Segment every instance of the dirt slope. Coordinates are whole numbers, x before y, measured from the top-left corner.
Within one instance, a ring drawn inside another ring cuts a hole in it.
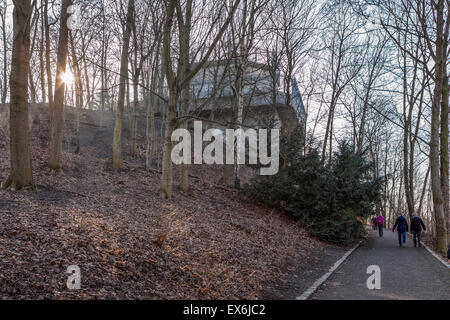
[[[123,148],[126,168],[118,171],[112,170],[109,165],[112,137],[112,116],[106,119],[104,127],[97,127],[98,119],[92,111],[82,117],[80,154],[73,154],[73,115],[67,112],[62,174],[51,173],[45,165],[48,142],[47,126],[45,112],[41,110],[40,123],[34,121],[32,133],[32,149],[34,176],[37,187],[35,191],[15,192],[0,190],[0,299],[63,299],[121,298],[126,299],[252,299],[271,296],[263,286],[273,282],[274,286],[288,263],[302,264],[303,268],[317,262],[317,252],[322,251],[325,245],[307,236],[304,230],[283,214],[250,203],[238,196],[231,187],[216,185],[222,172],[221,168],[197,166],[193,168],[192,188],[195,196],[186,196],[175,189],[172,201],[163,200],[158,197],[159,175],[157,171],[146,172],[143,167],[143,154],[133,160],[128,158],[128,131],[125,127]],[[4,108],[0,113],[0,181],[6,178],[9,168],[6,114]],[[82,285],[80,290],[71,291],[66,288],[67,277],[66,270],[69,265],[77,265],[81,268]],[[142,150],[145,127],[141,118],[139,136]],[[303,281],[312,283],[316,278],[312,276]]]

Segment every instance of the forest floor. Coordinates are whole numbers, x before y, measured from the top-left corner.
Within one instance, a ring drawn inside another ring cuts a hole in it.
[[[128,154],[130,132],[124,127],[123,140],[124,169],[113,170],[110,165],[113,123],[112,114],[105,121],[103,127],[98,126],[99,120],[92,111],[83,116],[80,130],[81,152],[75,155],[73,114],[67,115],[62,158],[63,172],[57,175],[46,167],[48,144],[48,123],[45,111],[41,111],[38,118],[34,114],[31,138],[35,190],[15,192],[0,189],[0,299],[259,299],[264,298],[293,299],[304,291],[348,249],[323,243],[308,236],[306,231],[287,215],[249,202],[230,187],[218,184],[223,168],[211,166],[192,166],[192,189],[195,195],[186,195],[175,189],[172,201],[162,200],[158,193],[160,177],[157,167],[149,172],[144,169],[144,152],[140,151],[136,159],[131,159]],[[9,169],[7,117],[4,107],[0,114],[0,181],[6,179]],[[81,268],[81,290],[69,290],[66,285],[67,277],[66,270],[72,264]],[[138,135],[139,150],[144,150],[145,124],[141,118]],[[177,180],[178,169],[174,169],[175,184]]]

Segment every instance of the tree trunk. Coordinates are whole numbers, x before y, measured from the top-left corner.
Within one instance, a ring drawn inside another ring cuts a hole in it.
[[[225,185],[229,185],[230,183],[230,174],[233,168],[233,165],[229,164],[225,164],[224,169],[223,180],[223,184]]]
[[[127,113],[128,124],[128,128],[131,134],[132,120],[132,116],[130,100],[130,85],[129,79],[127,74],[126,87],[126,96],[125,94],[126,99]]]
[[[79,154],[80,150],[80,136],[79,132],[80,124],[81,110],[83,106],[83,88],[81,78],[81,72],[79,64],[79,60],[76,54],[75,46],[73,36],[71,32],[70,37],[70,41],[72,52],[72,60],[74,73],[74,77],[76,97],[76,148],[75,153]]]
[[[39,53],[40,71],[41,94],[41,102],[44,103],[46,102],[46,91],[45,84],[46,86],[45,75],[45,71],[44,52],[45,48],[44,44],[45,28],[45,23],[43,18],[42,18],[41,25],[40,47]],[[42,12],[44,11],[44,7],[41,7]],[[43,13],[42,16],[43,17]]]
[[[128,77],[128,55],[130,38],[132,25],[132,21],[134,13],[134,0],[129,0],[128,5],[128,10],[127,14],[126,25],[123,36],[123,42],[121,58],[120,79],[118,102],[116,113],[115,122],[114,132],[113,147],[113,155],[112,164],[114,168],[119,168],[123,166],[121,152],[121,144],[122,122],[125,98],[125,93],[126,85]]]
[[[30,54],[30,21],[32,12],[30,0],[14,0],[13,23],[14,34],[13,43],[13,48],[11,66],[10,89],[10,154],[11,172],[7,180],[3,183],[3,187],[16,190],[33,187],[32,165],[29,138],[28,81]]]
[[[428,183],[428,179],[430,172],[430,167],[428,167],[425,177],[423,185],[419,202],[419,206],[417,212],[417,214],[423,217],[424,216],[422,213],[423,203]]]
[[[433,206],[436,226],[437,248],[439,252],[444,253],[447,249],[447,224],[444,210],[443,199],[440,176],[440,163],[439,136],[441,103],[442,99],[443,77],[443,69],[445,66],[444,60],[443,35],[443,29],[444,21],[443,17],[444,9],[444,0],[438,0],[437,11],[436,28],[437,32],[435,60],[435,85],[433,95],[431,125],[430,158],[431,181],[433,200]]]
[[[161,99],[152,92],[156,91],[162,96],[162,90],[164,79],[163,72],[164,68],[162,63],[159,59],[160,48],[158,43],[158,48],[156,51],[156,57],[154,61],[154,66],[152,74],[151,82],[150,86],[152,90],[147,97],[147,99],[150,99],[150,104],[147,105],[147,129],[146,134],[147,138],[146,155],[146,169],[149,170],[152,165],[154,157],[155,151],[156,138],[155,117],[155,110],[162,110],[161,105]],[[161,119],[163,119],[162,111],[161,113]]]
[[[50,132],[53,121],[53,84],[51,70],[50,47],[50,28],[48,18],[48,0],[44,0],[44,6],[43,10],[44,14],[45,36],[45,54],[46,66],[48,93],[49,118],[50,124]]]
[[[1,100],[2,104],[5,105],[7,97],[8,85],[7,64],[8,66],[8,41],[6,31],[6,12],[7,4],[8,3],[4,2],[4,8],[2,8],[3,13],[2,11],[1,17],[2,21],[2,27],[3,49],[3,84]]]
[[[146,130],[146,170],[150,169],[152,165],[154,153],[154,148],[155,128],[154,124],[155,122],[154,111],[154,107],[156,100],[152,93],[150,97],[146,95],[144,99],[147,110],[147,114],[146,121],[147,119]]]
[[[131,130],[131,139],[130,150],[130,154],[132,158],[135,158],[136,154],[136,145],[137,127],[137,123],[138,101],[138,89],[139,75],[138,76],[137,73],[133,79],[133,104]]]
[[[184,27],[179,31],[182,32],[182,53],[181,57],[184,68],[184,75],[188,75],[191,71],[190,62],[190,38],[192,18],[192,7],[193,1],[189,0],[186,3],[186,12],[185,16]],[[189,184],[189,164],[181,164],[181,176],[180,187],[181,191],[187,194],[193,194]],[[190,81],[187,81],[183,90],[182,95],[182,110],[184,115],[188,114],[190,106]],[[189,121],[186,118],[181,127],[187,130]],[[182,19],[178,21],[182,23]]]
[[[162,165],[162,176],[160,194],[163,198],[171,199],[172,187],[172,173],[171,156],[172,146],[171,135],[177,124],[177,119],[176,108],[180,92],[188,87],[190,81],[200,70],[208,60],[214,48],[228,26],[241,0],[237,0],[231,10],[225,22],[214,39],[210,44],[206,53],[201,60],[189,74],[185,74],[186,69],[184,63],[186,61],[182,55],[187,55],[189,60],[189,53],[186,47],[186,39],[181,39],[181,37],[186,37],[185,29],[181,28],[183,17],[180,4],[175,0],[167,2],[166,9],[166,17],[164,26],[163,41],[163,59],[167,82],[169,89],[169,100],[167,114],[165,140]],[[177,75],[174,74],[171,53],[171,38],[175,9],[176,7],[179,28],[178,33],[181,57],[177,62]],[[188,9],[193,2],[189,0],[186,5]],[[190,18],[188,10],[186,16],[186,20]]]
[[[181,164],[181,176],[180,187],[181,191],[187,194],[193,194],[189,184],[189,165],[187,164]],[[185,88],[183,92],[183,97],[182,101],[183,105],[183,109],[184,115],[188,114],[190,100],[190,96],[189,89]],[[188,127],[188,121],[186,120],[182,123],[181,127],[185,129],[189,128]]]
[[[172,188],[172,164],[171,157],[172,145],[171,136],[176,124],[176,109],[178,98],[178,93],[172,69],[171,53],[171,38],[172,34],[173,18],[175,10],[175,1],[169,1],[167,7],[167,13],[164,27],[163,40],[163,63],[166,75],[166,78],[169,89],[169,98],[166,115],[165,126],[164,146],[163,147],[162,169],[160,195],[163,198],[171,200]]]
[[[447,243],[450,243],[450,201],[449,178],[449,101],[449,79],[447,71],[448,51],[450,24],[450,20],[447,11],[447,22],[443,34],[443,60],[445,63],[442,69],[443,74],[442,75],[443,85],[442,90],[441,113],[441,173],[441,185],[443,196],[444,206],[443,204],[446,222],[447,232]],[[447,9],[448,11],[448,4]]]
[[[450,227],[450,216],[449,173],[449,152],[448,148],[449,142],[449,89],[447,72],[445,66],[443,69],[443,79],[441,109],[441,124],[440,147],[440,161],[441,186],[443,197],[443,206],[447,230],[448,241],[450,241],[450,233],[449,235]]]
[[[105,107],[105,96],[107,91],[106,86],[106,68],[107,68],[106,64],[107,48],[105,32],[106,28],[105,22],[106,18],[105,17],[105,13],[104,2],[102,2],[102,35],[101,58],[101,85],[100,102],[101,106],[100,117],[100,126],[103,126]]]
[[[171,200],[172,190],[172,183],[173,179],[172,174],[172,164],[171,155],[173,144],[171,138],[172,132],[174,131],[177,122],[176,117],[176,106],[178,99],[177,93],[172,93],[171,91],[170,95],[167,115],[166,116],[164,144],[162,164],[162,172],[161,183],[160,196],[166,199]]]
[[[410,123],[404,123],[405,126],[403,134],[403,161],[404,181],[405,193],[408,211],[408,216],[410,220],[414,214],[414,189],[410,187],[412,187],[413,181],[410,180],[410,169],[409,154],[413,152],[413,150],[409,150],[409,133]]]
[[[242,129],[243,116],[244,98],[244,83],[243,79],[245,70],[245,66],[244,66],[242,61],[240,61],[238,66],[241,70],[237,72],[239,73],[237,81],[237,94],[235,124],[235,129]],[[234,158],[234,185],[236,189],[240,189],[241,184],[240,181],[240,162],[241,162],[239,149],[235,147]],[[236,145],[238,145],[240,140],[240,136],[236,134]]]
[[[37,96],[36,90],[33,79],[33,74],[30,68],[29,73],[29,78],[28,76],[29,81],[30,95],[31,101],[31,105],[35,105],[37,100],[36,99],[36,94]]]
[[[64,108],[65,86],[61,76],[66,72],[66,66],[68,50],[68,29],[67,25],[68,15],[67,9],[72,4],[72,0],[63,0],[61,10],[60,32],[59,39],[57,57],[57,66],[55,82],[55,91],[53,105],[53,121],[51,129],[51,138],[49,158],[48,167],[57,172],[61,171],[62,136],[63,125],[64,119]]]
[[[36,96],[37,98],[37,94],[35,84],[33,78],[33,73],[30,65],[29,72],[29,78],[28,76],[29,83],[31,100],[31,104],[34,106],[35,105],[37,101]],[[31,42],[30,52],[32,53],[34,50],[35,45],[36,41],[36,37],[38,28],[38,15],[35,15],[32,22],[31,29],[32,29],[34,24],[34,31],[33,36]],[[38,116],[37,112],[35,116]]]

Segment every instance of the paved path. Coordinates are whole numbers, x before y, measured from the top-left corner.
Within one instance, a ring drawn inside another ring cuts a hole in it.
[[[450,270],[427,251],[424,247],[414,249],[412,238],[407,235],[406,248],[399,248],[396,232],[385,230],[384,237],[380,239],[376,231],[370,231],[368,239],[353,253],[317,291],[310,299],[348,299],[352,300],[389,299],[441,299],[450,300]],[[369,290],[366,285],[367,280],[370,274],[365,273],[369,265],[378,265],[381,270],[381,290]]]

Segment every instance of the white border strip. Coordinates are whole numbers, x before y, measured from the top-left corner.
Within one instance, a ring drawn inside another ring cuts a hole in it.
[[[450,269],[450,264],[444,260],[441,256],[432,249],[429,247],[423,242],[421,242],[421,246],[422,244],[427,250],[429,252],[445,266]],[[408,233],[412,238],[413,236],[412,234],[408,232]]]
[[[450,264],[443,259],[442,257],[433,250],[423,243],[422,243],[429,252],[443,264],[448,268],[450,269]]]
[[[343,257],[336,262],[329,270],[329,271],[320,278],[314,282],[312,286],[305,291],[302,295],[298,296],[295,300],[306,300],[325,282],[332,274],[348,257],[354,251],[359,247],[363,240],[360,241],[360,242],[351,249],[345,253]]]

